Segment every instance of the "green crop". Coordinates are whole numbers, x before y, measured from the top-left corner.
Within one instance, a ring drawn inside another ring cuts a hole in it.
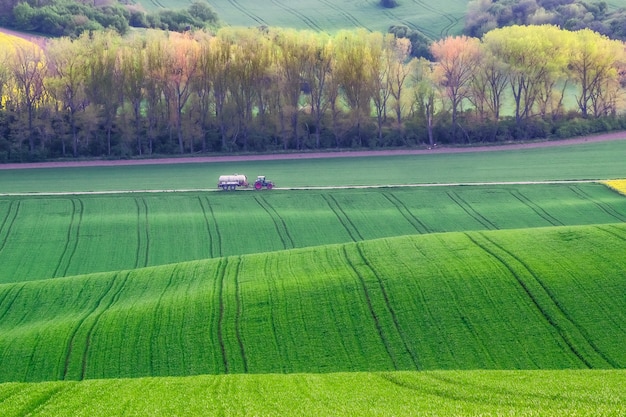
[[[1,197],[0,205],[0,282],[12,282],[145,267],[185,261],[365,240],[402,235],[471,230],[484,230],[586,224],[602,224],[626,221],[626,198],[599,184],[391,188],[352,190],[310,190],[261,192],[175,193],[20,197]]]

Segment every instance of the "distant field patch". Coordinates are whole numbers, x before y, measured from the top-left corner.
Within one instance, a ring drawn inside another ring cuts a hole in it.
[[[620,180],[615,180],[605,181],[604,183],[610,187],[611,188],[621,193],[626,195],[626,179],[622,179]]]
[[[435,3],[424,0],[410,0],[400,1],[398,7],[391,9],[382,8],[376,0],[339,1],[317,0],[274,0],[262,2],[251,0],[210,0],[210,5],[226,25],[250,27],[263,26],[287,27],[332,33],[342,29],[363,28],[373,31],[386,32],[391,25],[403,24],[413,29],[417,29],[434,39],[459,33],[463,26],[468,0],[445,0]],[[188,5],[177,0],[144,0],[140,3],[148,10],[155,10],[163,8],[182,8]]]

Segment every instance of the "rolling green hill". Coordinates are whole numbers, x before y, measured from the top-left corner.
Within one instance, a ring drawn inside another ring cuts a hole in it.
[[[32,381],[235,373],[315,373],[324,372],[468,369],[609,369],[626,367],[623,341],[626,336],[626,298],[615,295],[626,293],[624,246],[626,230],[623,224],[598,226],[558,227],[514,230],[418,235],[190,262],[151,268],[0,285],[0,381]]]
[[[307,190],[260,192],[206,192],[94,195],[0,197],[0,283],[14,282],[160,265],[185,261],[365,240],[403,235],[459,231],[525,228],[565,225],[601,224],[626,221],[626,199],[603,185],[592,183],[574,184],[508,185],[439,187],[411,187],[343,190]]]
[[[436,3],[423,0],[405,0],[399,2],[399,8],[387,9],[380,6],[377,0],[338,1],[320,0],[299,0],[295,1],[275,0],[261,3],[248,0],[212,0],[208,2],[217,13],[220,19],[228,25],[249,27],[264,26],[288,27],[318,31],[333,32],[343,29],[362,27],[372,31],[386,32],[391,25],[403,24],[414,29],[418,29],[434,40],[443,36],[457,34],[463,27],[463,18],[466,12],[468,0],[447,0]],[[145,0],[140,3],[148,10],[157,10],[163,8],[181,8],[184,4],[175,0]]]

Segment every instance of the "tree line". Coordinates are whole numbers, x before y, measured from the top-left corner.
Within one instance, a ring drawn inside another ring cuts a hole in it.
[[[333,35],[271,28],[223,28],[213,35],[200,30],[183,34],[154,31],[123,37],[114,32],[86,33],[75,39],[61,38],[17,47],[0,58],[0,160],[31,160],[78,156],[131,157],[156,154],[293,150],[326,148],[404,146],[450,142],[491,141],[578,134],[626,127],[624,95],[626,83],[626,45],[587,29],[573,32],[550,26],[513,26],[489,31],[481,39],[455,35],[431,44],[432,60],[410,57],[410,40],[362,30],[341,31]]]

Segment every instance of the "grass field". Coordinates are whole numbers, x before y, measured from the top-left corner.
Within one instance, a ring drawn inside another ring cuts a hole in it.
[[[280,187],[337,186],[471,182],[562,180],[584,179],[605,180],[625,177],[624,158],[626,151],[626,140],[553,147],[487,152],[368,157],[356,158],[296,159],[288,160],[203,163],[109,167],[73,168],[48,168],[43,172],[37,169],[15,170],[0,170],[0,193],[65,192],[123,190],[151,190],[216,189],[217,179],[221,174],[242,173],[253,179],[258,175],[265,175]]]
[[[558,148],[488,153],[236,163],[208,163],[161,166],[42,169],[0,171],[0,192],[25,192],[0,198],[0,416],[126,415],[520,415],[622,416],[625,412],[626,333],[626,263],[626,199],[621,193],[623,179],[598,183],[523,184],[222,192],[146,192],[102,194],[35,195],[31,192],[214,188],[215,178],[225,172],[263,173],[283,187],[309,186],[623,178],[624,140]]]
[[[626,371],[584,371],[566,370],[562,371],[448,371],[272,375],[233,375],[168,378],[93,380],[78,382],[49,382],[37,384],[14,383],[0,384],[0,407],[4,417],[79,416],[101,417],[120,416],[252,416],[339,416],[343,415],[378,416],[587,416],[617,416],[626,414]]]
[[[626,260],[623,256],[626,228],[621,224],[420,235],[198,261],[128,271],[0,285],[0,381],[79,380],[83,379],[233,373],[307,373],[360,371],[494,369],[621,369],[626,367],[626,351],[622,348],[626,335],[626,299],[615,294],[626,294]]]
[[[603,224],[626,221],[626,199],[601,184],[573,184],[512,185],[324,190],[309,190],[258,192],[207,192],[19,197],[0,197],[0,283],[16,282],[159,265],[185,261],[365,240],[403,235],[475,230],[513,229],[566,225]]]
[[[287,27],[332,33],[341,29],[365,28],[371,31],[387,32],[389,26],[403,24],[413,29],[417,29],[433,39],[437,39],[443,36],[457,34],[463,27],[468,0],[446,0],[442,2],[434,3],[423,0],[408,0],[399,2],[400,6],[393,9],[386,9],[380,6],[377,0],[334,1],[324,0],[298,0],[294,1],[276,0],[261,3],[249,0],[212,0],[208,2],[217,13],[222,22],[228,25],[249,27],[264,26]],[[188,3],[172,0],[143,0],[140,4],[150,11],[162,8],[177,8],[186,7]]]

